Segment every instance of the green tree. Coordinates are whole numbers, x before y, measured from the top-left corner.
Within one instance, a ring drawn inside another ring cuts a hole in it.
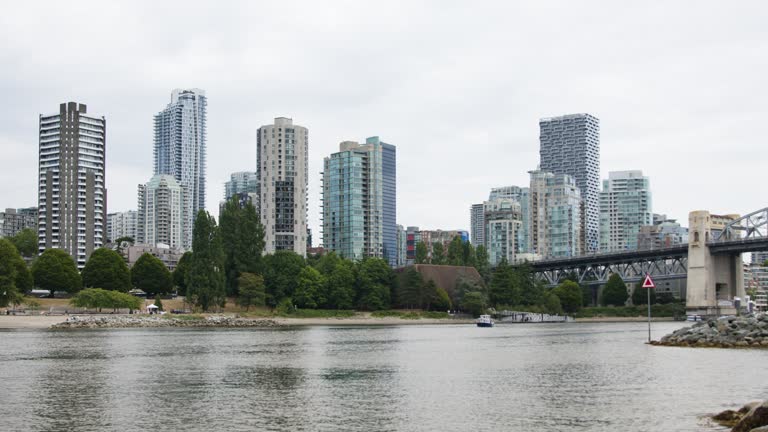
[[[20,296],[22,290],[18,287],[17,283],[19,276],[22,267],[27,269],[16,247],[7,239],[0,238],[0,307],[4,307],[11,303]],[[22,266],[18,266],[18,261],[21,261]]]
[[[103,308],[136,310],[141,308],[142,300],[139,298],[129,294],[116,291],[110,291],[97,288],[87,288],[77,293],[70,301],[73,306],[89,308],[97,308],[100,310]]]
[[[544,307],[547,313],[552,314],[562,314],[563,312],[559,297],[550,291],[544,294]]]
[[[75,293],[81,289],[82,285],[82,280],[75,263],[71,256],[63,250],[59,249],[46,249],[34,262],[32,268],[32,272],[34,283],[38,288],[50,291],[50,297],[53,297],[55,291],[65,291],[71,293]]]
[[[452,309],[452,302],[449,295],[442,287],[437,287],[436,292],[436,296],[433,302],[432,307],[434,310],[447,311]]]
[[[473,245],[468,241],[463,241],[462,243],[463,261],[463,265],[473,267],[476,265],[476,251]]]
[[[469,292],[480,292],[485,294],[485,288],[481,282],[473,278],[470,278],[459,276],[456,281],[456,291],[454,294],[454,298],[452,298],[452,304],[456,306],[460,305],[464,295]]]
[[[183,295],[187,296],[187,288],[186,279],[189,271],[189,267],[191,262],[192,256],[192,252],[187,251],[189,252],[185,252],[179,260],[172,274],[173,282],[177,289],[177,292]]]
[[[358,309],[363,310],[376,310],[389,309],[391,304],[391,292],[394,285],[395,276],[393,271],[386,261],[380,258],[366,258],[357,266],[356,291],[356,304]]]
[[[265,257],[264,268],[264,274],[266,294],[266,301],[269,306],[275,307],[285,298],[292,297],[295,290],[299,282],[299,275],[306,264],[304,258],[292,251],[284,250],[280,250],[272,254]]]
[[[674,295],[670,292],[660,292],[656,297],[656,303],[661,304],[667,304],[674,303],[675,299]]]
[[[487,250],[483,245],[479,245],[475,251],[475,263],[474,265],[476,269],[486,283],[486,284],[490,283],[491,275],[489,257]]]
[[[582,307],[582,290],[578,284],[570,280],[565,280],[551,291],[552,293],[557,296],[563,310],[567,313],[575,313]]]
[[[646,288],[642,288],[640,283],[634,285],[632,296],[631,295],[633,305],[644,305],[648,303],[648,293]],[[657,298],[655,289],[650,289],[651,304],[657,304]]]
[[[123,258],[115,251],[105,248],[99,248],[92,253],[85,265],[81,274],[84,287],[96,287],[104,289],[126,292],[131,289],[131,282],[130,271]]]
[[[609,278],[603,289],[601,303],[606,306],[610,305],[617,306],[625,306],[627,300],[629,296],[628,294],[626,285],[618,274],[614,273]]]
[[[27,257],[32,257],[38,253],[38,235],[33,229],[25,228],[10,239],[11,241],[22,256]]]
[[[447,264],[455,266],[460,266],[464,265],[463,258],[464,254],[463,247],[463,242],[460,236],[455,236],[450,243],[448,247],[447,256]]]
[[[444,246],[442,242],[434,242],[432,246],[431,264],[437,265],[441,265],[445,264],[445,253]]]
[[[125,244],[126,245],[133,245],[135,242],[134,238],[129,236],[124,236],[114,240],[113,244],[116,246],[116,252],[121,255],[122,255],[122,250]]]
[[[532,269],[529,262],[513,267],[513,284],[516,286],[515,291],[520,299],[520,304],[527,306],[536,305],[540,305],[544,303],[544,288],[542,284],[535,283]]]
[[[424,282],[421,275],[414,266],[410,266],[403,272],[399,286],[399,292],[398,296],[401,306],[411,309],[420,306],[422,302],[422,293]]]
[[[148,297],[168,293],[172,290],[173,284],[171,274],[165,265],[161,260],[149,253],[143,253],[136,262],[131,269],[131,279],[134,287],[142,290],[147,293]]]
[[[254,207],[250,202],[242,209],[237,198],[233,197],[226,202],[220,216],[220,227],[222,242],[225,253],[225,262],[226,284],[228,295],[236,295],[239,275],[244,272],[254,273],[261,270],[261,256],[265,247],[264,231]]]
[[[520,295],[518,287],[516,283],[516,276],[513,267],[508,265],[506,259],[503,259],[494,269],[490,285],[490,303],[495,306],[511,306],[520,304]]]
[[[238,287],[239,295],[237,298],[237,304],[247,310],[252,306],[263,306],[265,303],[265,289],[264,278],[260,275],[246,272],[241,274],[238,280]]]
[[[157,311],[164,311],[162,300],[160,295],[157,295],[155,298],[154,305],[158,307]]]
[[[484,297],[482,293],[477,291],[467,292],[462,299],[461,308],[464,312],[471,314],[476,317],[484,313],[486,309],[486,302]]]
[[[355,293],[354,289],[355,281],[355,276],[353,271],[351,262],[345,260],[338,263],[327,279],[326,293],[326,307],[333,309],[352,309],[354,305]]]
[[[226,299],[224,264],[225,258],[220,233],[215,220],[207,211],[200,210],[196,217],[193,232],[193,250],[186,282],[189,295],[192,302],[201,307],[203,311],[207,311],[213,306],[224,306]]]
[[[327,302],[324,296],[324,286],[326,282],[324,276],[316,269],[310,266],[306,266],[300,272],[298,278],[298,285],[292,298],[297,307],[315,309]]]
[[[426,245],[424,242],[418,242],[415,249],[415,264],[424,264],[428,263],[427,261],[428,257],[428,253]]]

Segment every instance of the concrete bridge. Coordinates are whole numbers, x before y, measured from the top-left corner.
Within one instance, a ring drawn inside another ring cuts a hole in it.
[[[569,277],[576,278],[581,284],[594,285],[604,284],[612,273],[619,274],[626,283],[640,282],[649,273],[654,280],[687,279],[686,302],[689,312],[705,315],[714,315],[732,312],[732,298],[745,296],[744,287],[742,253],[768,250],[768,207],[741,217],[735,216],[725,217],[712,215],[707,211],[694,211],[689,214],[689,244],[663,249],[587,255],[566,259],[544,260],[532,263],[536,278],[550,285],[554,285]]]

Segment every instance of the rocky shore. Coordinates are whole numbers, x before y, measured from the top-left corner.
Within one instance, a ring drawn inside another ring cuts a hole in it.
[[[742,316],[727,316],[700,322],[690,327],[686,327],[678,330],[669,335],[662,337],[660,341],[651,341],[652,345],[702,347],[733,348],[768,348],[768,317],[765,313]]]
[[[731,432],[768,432],[768,400],[748,403],[738,410],[727,410],[711,417],[714,421],[723,426],[732,427]]]
[[[281,325],[273,319],[255,319],[232,316],[214,315],[202,317],[194,317],[140,316],[119,316],[71,316],[63,322],[52,325],[51,328],[56,329],[110,328],[145,328],[168,327],[221,327],[230,328],[275,327]]]

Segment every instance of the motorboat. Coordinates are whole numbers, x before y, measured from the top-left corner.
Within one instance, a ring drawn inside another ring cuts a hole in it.
[[[490,315],[481,315],[480,317],[476,319],[476,325],[479,327],[492,327],[494,326],[494,322],[491,317]]]

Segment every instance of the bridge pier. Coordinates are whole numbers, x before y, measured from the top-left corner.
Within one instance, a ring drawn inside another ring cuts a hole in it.
[[[707,211],[694,211],[689,214],[689,238],[686,305],[689,313],[704,315],[718,315],[735,313],[735,309],[731,303],[734,297],[744,298],[743,262],[740,253],[713,254],[708,244],[712,239],[712,215]]]

